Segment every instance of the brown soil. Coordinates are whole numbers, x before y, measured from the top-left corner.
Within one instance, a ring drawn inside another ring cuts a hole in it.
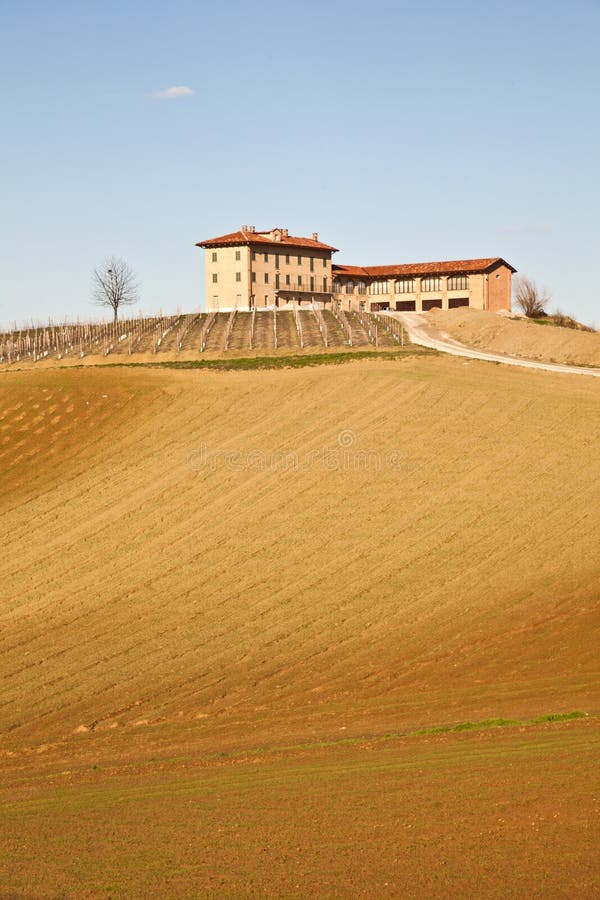
[[[579,708],[597,716],[598,547],[600,543],[600,408],[596,381],[457,359],[425,357],[298,370],[231,372],[98,369],[13,372],[0,376],[1,555],[0,562],[0,764],[5,791],[0,830],[0,894],[24,896],[311,895],[595,896],[600,883],[591,848],[597,803],[591,785],[597,720],[380,741],[389,732],[500,716],[520,719]]]
[[[154,760],[127,766],[97,766],[90,755],[61,771],[45,771],[35,779],[25,774],[6,785],[0,819],[0,883],[18,897],[282,897],[561,897],[596,898],[600,887],[596,854],[600,833],[593,788],[600,738],[597,725],[579,723],[394,741],[380,745],[365,741],[354,746],[307,750],[208,763],[190,753],[175,760]]]
[[[537,323],[523,318],[509,318],[490,312],[472,309],[459,309],[447,311],[433,310],[429,315],[433,323],[452,337],[469,346],[484,350],[547,362],[586,366],[600,366],[600,333],[583,332],[575,329]]]

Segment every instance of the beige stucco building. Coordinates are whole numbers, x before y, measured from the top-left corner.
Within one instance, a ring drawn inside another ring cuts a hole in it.
[[[516,270],[500,257],[382,266],[353,266],[332,264],[332,255],[337,249],[320,241],[316,232],[309,238],[290,236],[287,229],[278,228],[257,232],[253,226],[242,226],[242,230],[197,243],[205,251],[206,273],[206,307],[208,311],[261,308],[290,303],[330,303],[335,299],[346,309],[424,311],[436,307],[444,309],[468,306],[480,309],[499,310],[511,308],[511,277]]]

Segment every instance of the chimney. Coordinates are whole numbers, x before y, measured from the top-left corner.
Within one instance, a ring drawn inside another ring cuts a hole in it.
[[[313,241],[318,241],[318,233],[313,231],[312,236]]]
[[[288,229],[286,228],[281,230],[282,236],[286,238],[288,237]]]
[[[241,227],[241,231],[242,233],[246,233],[248,230],[248,226],[246,225],[242,225]]]

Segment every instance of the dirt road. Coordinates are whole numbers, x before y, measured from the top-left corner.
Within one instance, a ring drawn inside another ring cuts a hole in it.
[[[399,319],[404,325],[412,343],[453,355],[523,367],[539,369],[566,374],[586,375],[600,378],[600,369],[586,367],[548,363],[478,350],[468,347],[449,336],[446,332],[436,328],[435,323],[428,321],[427,316],[417,313],[406,313],[386,312],[385,314]]]

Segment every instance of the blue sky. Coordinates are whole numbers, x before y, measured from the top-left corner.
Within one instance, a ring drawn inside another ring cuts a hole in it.
[[[288,227],[292,235],[313,233],[339,248],[338,263],[377,264],[499,255],[552,292],[553,305],[600,327],[600,288],[595,266],[600,246],[599,199],[600,119],[598,115],[600,10],[599,0],[563,2],[353,2],[253,3],[230,1],[219,5],[200,2],[0,0],[0,68],[2,91],[0,147],[0,322],[99,315],[90,302],[90,271],[110,253],[126,258],[139,277],[144,311],[197,310],[203,301],[202,253],[194,242],[253,223],[257,228]],[[187,86],[193,93],[165,99],[154,94],[175,86]]]

